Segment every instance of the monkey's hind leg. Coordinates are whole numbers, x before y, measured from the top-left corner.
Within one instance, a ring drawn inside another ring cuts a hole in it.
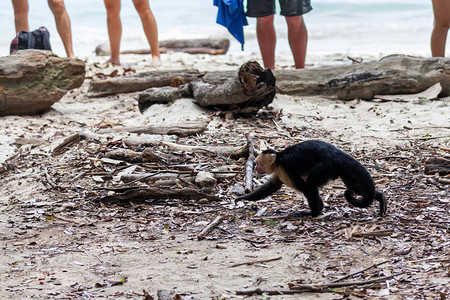
[[[304,193],[304,194],[307,199],[310,210],[305,210],[293,212],[294,213],[289,214],[289,217],[296,218],[301,218],[307,216],[317,217],[320,214],[324,207],[323,202],[321,198],[317,189],[314,192],[314,189],[310,191],[307,189],[302,189],[304,190],[299,190]]]

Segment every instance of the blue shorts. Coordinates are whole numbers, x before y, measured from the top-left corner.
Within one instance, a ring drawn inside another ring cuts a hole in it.
[[[305,14],[312,10],[310,0],[279,0],[281,10],[280,14],[288,17],[293,16],[297,16]],[[247,0],[247,10],[246,15],[249,17],[263,17],[275,14],[275,0]]]

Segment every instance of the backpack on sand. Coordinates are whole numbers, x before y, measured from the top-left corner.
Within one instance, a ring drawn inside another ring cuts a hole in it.
[[[30,49],[51,50],[50,40],[50,33],[45,27],[41,26],[39,29],[32,31],[20,31],[12,41],[10,47],[10,54],[18,51],[19,50]]]

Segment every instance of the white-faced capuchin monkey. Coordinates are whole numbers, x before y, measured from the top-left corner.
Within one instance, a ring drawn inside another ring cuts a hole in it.
[[[311,211],[300,211],[292,214],[297,217],[309,215],[316,218],[323,210],[323,202],[319,194],[318,188],[324,185],[331,179],[341,178],[347,188],[344,194],[347,201],[358,208],[367,208],[372,204],[374,199],[378,200],[380,209],[379,216],[384,217],[387,208],[386,199],[383,193],[376,190],[371,176],[362,164],[348,154],[325,142],[316,140],[310,140],[289,147],[279,152],[272,150],[265,150],[256,157],[256,169],[259,174],[268,174],[272,176],[267,182],[251,193],[242,196],[237,199],[258,200],[268,196],[280,189],[283,183],[303,193],[307,199]],[[363,196],[359,199],[354,198],[354,194]]]

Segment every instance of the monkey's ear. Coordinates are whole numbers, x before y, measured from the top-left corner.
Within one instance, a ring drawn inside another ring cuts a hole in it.
[[[276,159],[276,154],[275,153],[271,153],[270,156],[271,163],[274,163]]]

